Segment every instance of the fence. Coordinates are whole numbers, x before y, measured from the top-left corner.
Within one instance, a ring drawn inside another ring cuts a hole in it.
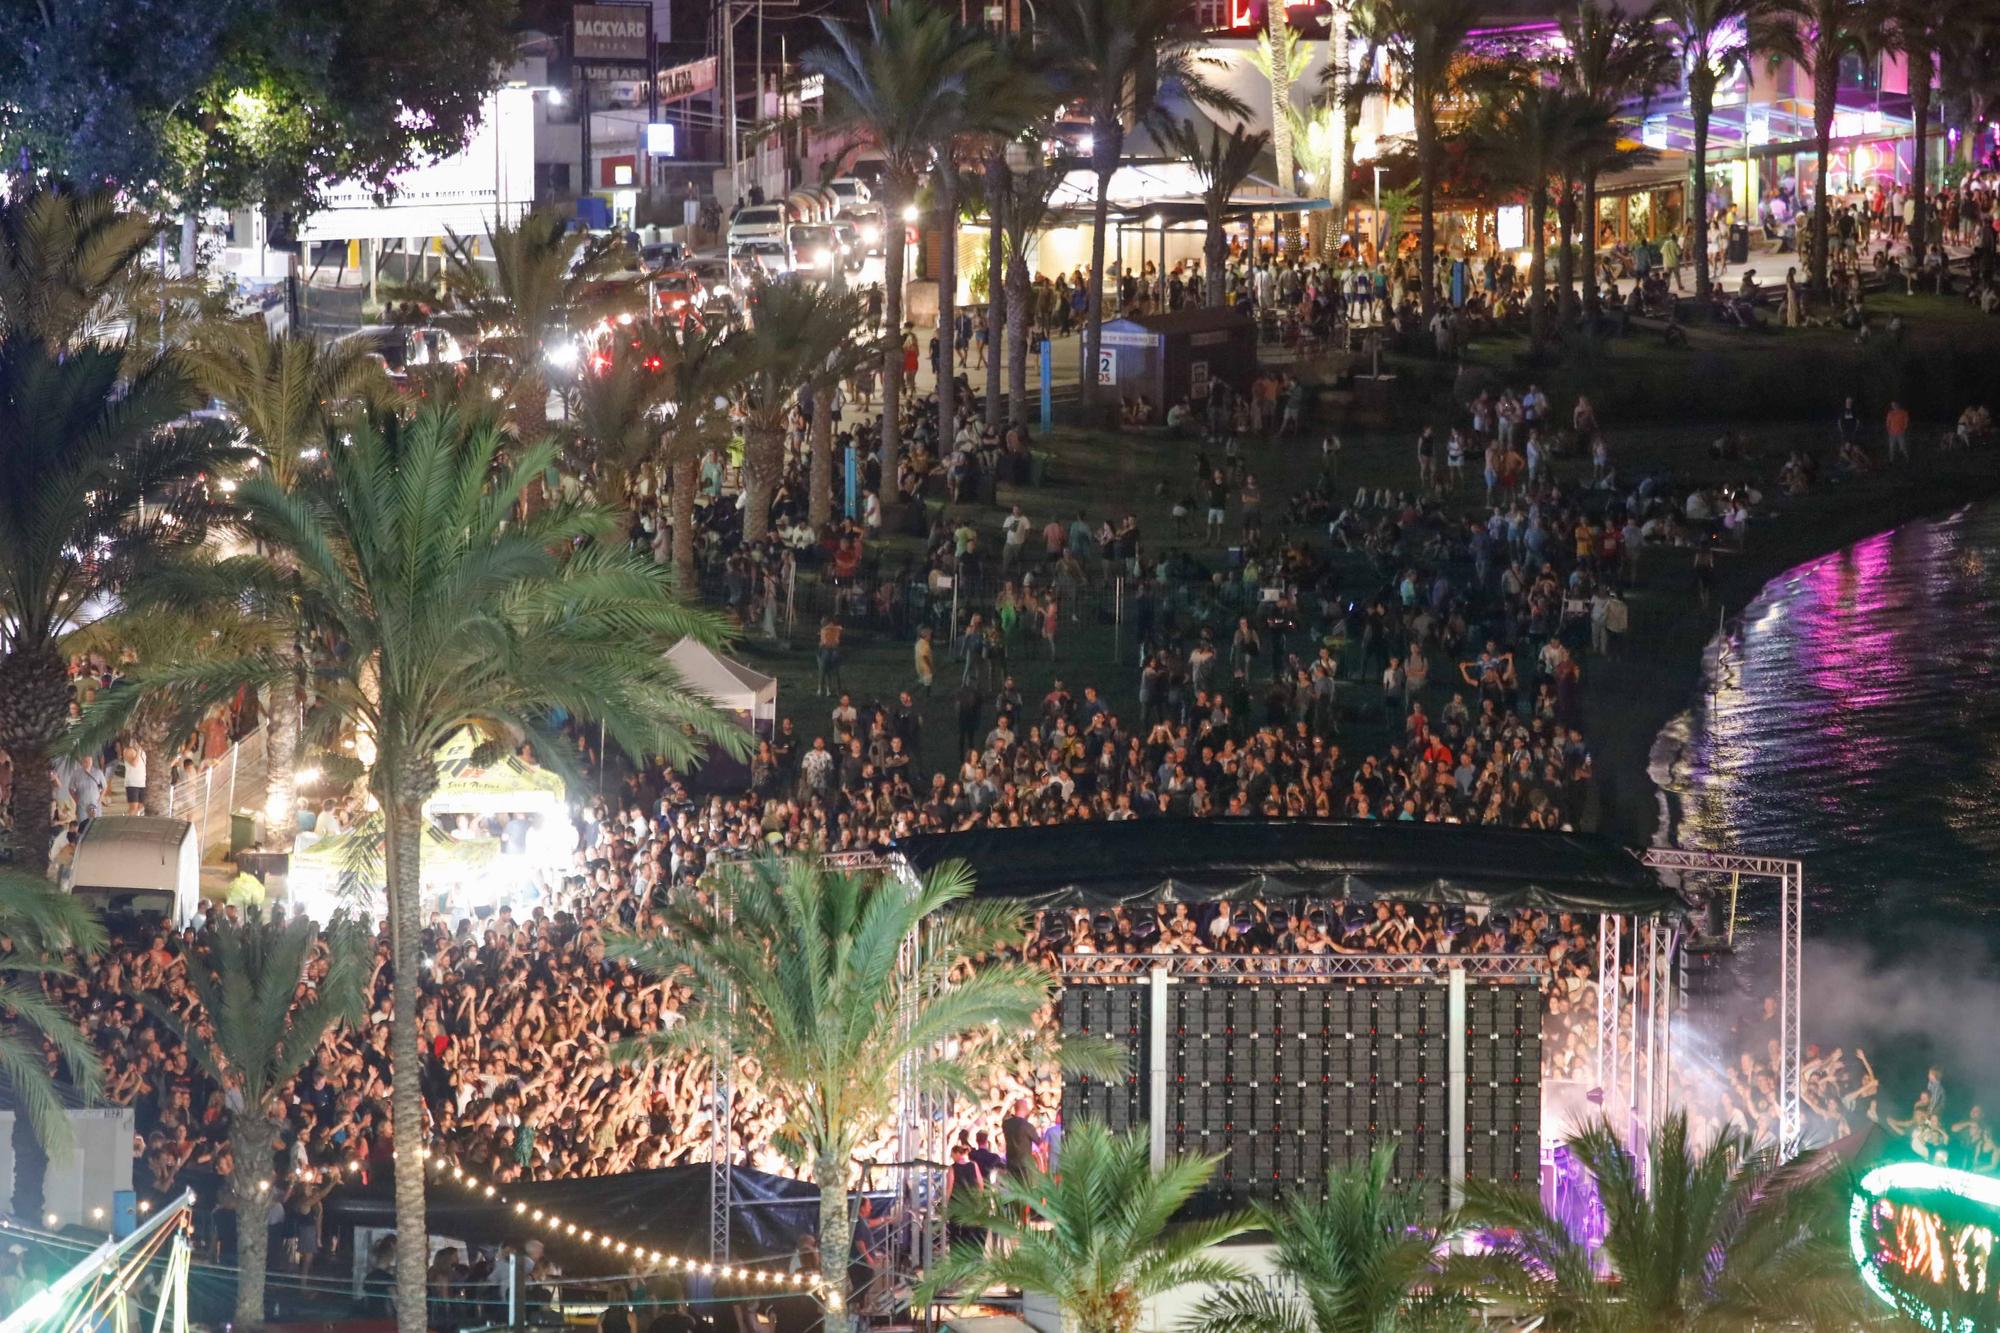
[[[242,800],[261,812],[269,773],[266,728],[262,724],[232,745],[226,754],[191,780],[172,786],[168,806],[169,816],[189,820],[196,826],[204,851],[215,846],[228,846],[231,816]]]

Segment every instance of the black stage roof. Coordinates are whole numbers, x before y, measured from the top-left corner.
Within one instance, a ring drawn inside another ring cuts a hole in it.
[[[1219,818],[1098,822],[914,836],[896,845],[918,874],[951,860],[963,860],[976,872],[978,897],[1019,898],[1037,906],[1096,906],[1139,901],[1196,901],[1301,895],[1348,900],[1391,899],[1626,915],[1659,915],[1682,911],[1683,901],[1628,849],[1606,839],[1563,833],[1415,822]]]
[[[602,1271],[569,1262],[580,1254],[574,1241],[555,1242],[544,1228],[513,1212],[514,1200],[620,1239],[679,1256],[708,1254],[711,1171],[706,1163],[606,1176],[578,1177],[506,1185],[506,1205],[446,1183],[432,1185],[426,1215],[432,1231],[479,1245],[544,1238],[572,1271]],[[789,1252],[802,1232],[818,1228],[818,1189],[813,1184],[740,1166],[732,1168],[732,1254],[762,1256]],[[325,1208],[333,1224],[394,1228],[394,1196],[386,1178],[363,1185],[346,1185],[330,1194]],[[588,1257],[619,1269],[627,1261],[591,1251]]]

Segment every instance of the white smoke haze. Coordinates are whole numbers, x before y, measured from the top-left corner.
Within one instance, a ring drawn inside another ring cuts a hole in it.
[[[1800,1036],[1809,1060],[1816,1045],[1822,1057],[1840,1049],[1846,1069],[1858,1075],[1862,1050],[1881,1081],[1881,1110],[1886,1115],[1906,1115],[1932,1064],[1941,1068],[1950,1099],[1949,1120],[2000,1093],[2000,967],[1985,940],[1939,930],[1911,945],[1909,936],[1898,937],[1893,957],[1861,941],[1806,939]],[[1762,1068],[1771,1067],[1775,1027],[1762,1021],[1766,999],[1777,995],[1776,957],[1768,936],[1725,964],[1722,985],[1694,997],[1675,1023],[1673,1056],[1678,1100],[1695,1114],[1723,1104],[1729,1091],[1729,1074],[1746,1048]],[[1863,1107],[1855,1106],[1852,1120],[1861,1129]]]

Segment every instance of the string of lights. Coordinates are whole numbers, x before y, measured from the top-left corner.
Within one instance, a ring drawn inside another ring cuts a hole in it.
[[[738,1283],[753,1289],[794,1290],[817,1297],[829,1311],[839,1312],[844,1300],[818,1273],[785,1273],[746,1266],[725,1264],[662,1252],[605,1231],[599,1231],[509,1195],[493,1183],[451,1161],[441,1152],[425,1149],[419,1153],[427,1168],[440,1183],[447,1181],[465,1188],[469,1194],[501,1207],[508,1207],[517,1218],[543,1230],[549,1238],[591,1248],[604,1255],[631,1259],[632,1263],[650,1265],[654,1270]]]

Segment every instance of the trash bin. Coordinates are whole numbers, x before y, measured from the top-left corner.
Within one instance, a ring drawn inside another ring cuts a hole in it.
[[[229,852],[232,857],[248,848],[256,845],[258,841],[257,825],[259,816],[253,811],[239,810],[232,813],[230,819]]]
[[[1749,252],[1749,230],[1746,224],[1738,223],[1732,225],[1729,230],[1726,252],[1727,262],[1734,264],[1747,263]]]

